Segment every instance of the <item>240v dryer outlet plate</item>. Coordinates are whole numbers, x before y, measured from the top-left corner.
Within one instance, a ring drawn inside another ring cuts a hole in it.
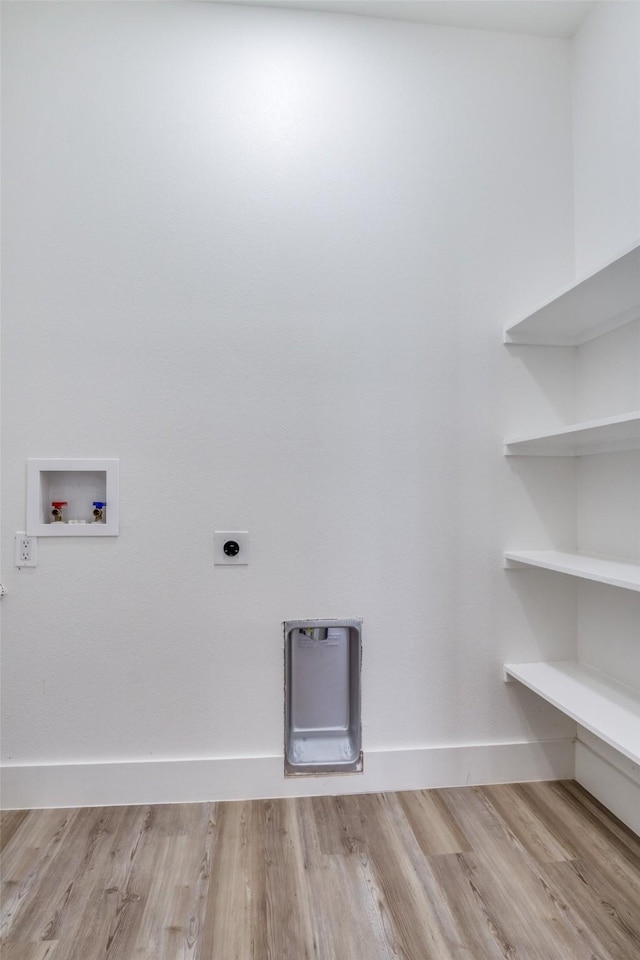
[[[247,565],[249,561],[249,531],[214,531],[214,565]]]

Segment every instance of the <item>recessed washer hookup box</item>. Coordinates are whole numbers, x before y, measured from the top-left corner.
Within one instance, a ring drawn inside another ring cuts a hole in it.
[[[285,659],[285,776],[361,772],[363,768],[361,718],[361,659],[362,621],[358,619],[338,620],[291,620],[284,623]]]

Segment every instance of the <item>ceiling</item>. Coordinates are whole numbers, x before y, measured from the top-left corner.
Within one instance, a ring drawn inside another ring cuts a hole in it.
[[[594,6],[593,0],[222,0],[226,2],[244,3],[248,5],[330,12],[458,27],[521,33],[548,37],[571,38]]]

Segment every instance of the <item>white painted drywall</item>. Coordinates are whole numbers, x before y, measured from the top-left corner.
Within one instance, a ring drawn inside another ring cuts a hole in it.
[[[640,409],[640,318],[612,332],[581,345],[577,350],[576,365],[576,421],[583,421],[621,414]]]
[[[573,41],[573,96],[577,267],[580,274],[613,257],[622,247],[640,238],[640,4],[615,2],[597,5]],[[583,458],[578,473],[578,546],[586,552],[640,560],[640,454],[632,452]],[[581,346],[577,352],[577,419],[588,419],[640,408],[640,320]],[[579,592],[579,651],[584,660],[640,688],[640,597],[620,597],[618,591],[585,584]]]
[[[573,122],[575,173],[576,267],[580,276],[615,256],[623,248],[640,238],[640,4],[612,2],[598,4],[573,41]],[[631,452],[582,458],[577,474],[578,546],[583,551],[640,561],[640,452]],[[601,585],[583,583],[578,590],[578,653],[580,658],[640,691],[640,596]],[[640,320],[581,346],[577,352],[577,419],[588,419],[640,408]],[[602,759],[581,730],[576,776],[629,824],[629,791],[636,809],[640,801],[640,790],[634,786],[624,761],[611,750]]]
[[[596,5],[572,41],[573,107],[573,126],[575,177],[574,183],[577,275],[582,276],[598,268],[640,237],[640,3],[621,0],[607,0]]]
[[[575,537],[573,464],[525,485],[501,455],[508,411],[502,326],[567,280],[573,265],[572,175],[569,44],[563,41],[310,13],[194,3],[8,3],[4,17],[4,502],[4,758],[12,764],[274,756],[282,751],[282,621],[287,618],[364,616],[364,750],[516,742],[566,736],[574,726],[526,691],[502,684],[500,665],[544,644],[563,658],[575,648],[575,586],[532,572],[533,591],[500,568],[510,499],[524,506],[516,528],[527,546]],[[120,537],[40,542],[38,569],[17,571],[11,564],[11,535],[24,524],[26,460],[28,456],[121,458]],[[215,529],[249,529],[252,559],[248,567],[213,567],[212,540]],[[548,485],[562,488],[549,508]]]

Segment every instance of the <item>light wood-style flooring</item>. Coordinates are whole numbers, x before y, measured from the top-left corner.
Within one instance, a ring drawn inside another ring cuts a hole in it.
[[[640,957],[640,841],[576,784],[552,782],[326,798],[14,812],[2,815],[3,887],[0,942],[2,960],[340,960],[636,960]]]

